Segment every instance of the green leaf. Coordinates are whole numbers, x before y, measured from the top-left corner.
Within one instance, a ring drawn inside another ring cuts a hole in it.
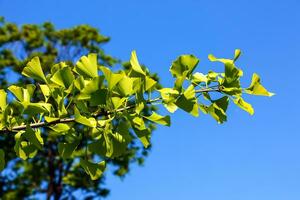
[[[197,72],[193,74],[191,80],[193,84],[198,85],[200,83],[207,83],[208,81],[208,80],[207,76],[201,73]]]
[[[252,81],[250,86],[246,89],[245,90],[246,93],[254,95],[268,96],[272,96],[275,94],[270,92],[269,92],[261,85],[260,80],[260,76],[259,78],[258,74],[254,73],[252,77]]]
[[[79,144],[79,140],[78,142],[77,140],[71,143],[59,143],[58,146],[58,151],[60,155],[61,157],[62,155],[62,158],[66,160],[67,159],[71,158],[71,157],[73,153],[76,149]]]
[[[49,126],[49,128],[58,133],[65,133],[69,131],[70,130],[70,126],[66,124],[60,123],[58,124],[53,125],[55,126]]]
[[[45,121],[49,123],[54,121],[58,121],[59,119],[60,118],[52,117],[45,116]]]
[[[242,109],[249,113],[251,115],[255,114],[254,113],[254,108],[253,110],[252,105],[246,102],[240,97],[239,97],[235,99],[234,98],[233,102]]]
[[[21,104],[24,106],[24,110],[23,113],[26,114],[33,116],[34,115],[44,113],[49,113],[51,110],[52,105],[48,103],[29,103],[25,102]]]
[[[162,116],[154,112],[153,112],[151,116],[142,116],[145,118],[156,123],[167,126],[170,126],[170,116],[166,115],[168,116]]]
[[[241,54],[241,50],[240,49],[236,49],[235,52],[234,59],[233,60],[234,62],[239,58]]]
[[[71,84],[72,84],[74,80],[74,76],[70,68],[71,67],[65,67],[57,71],[56,72],[51,78],[50,80],[54,83],[65,88],[69,88]]]
[[[173,62],[171,67],[170,70],[171,74],[175,77],[177,78],[182,77],[189,77],[193,71],[196,67],[200,60],[193,55],[181,55]]]
[[[33,95],[35,89],[35,85],[31,84],[28,84],[27,86],[26,84],[26,88],[24,88],[14,85],[9,86],[8,89],[11,93],[12,92],[17,99],[22,102],[30,102],[30,100]]]
[[[138,137],[139,139],[142,143],[145,148],[149,147],[150,145],[150,141],[151,133],[149,129],[146,129],[140,130],[136,128],[133,128],[133,129],[135,133]]]
[[[223,97],[217,100],[212,101],[214,102],[205,110],[219,123],[222,123],[226,121],[227,120],[226,111],[228,106],[229,100],[230,99],[226,96]]]
[[[147,76],[145,78],[145,91],[147,91],[153,88],[157,83],[158,82],[153,79]]]
[[[0,171],[2,171],[5,167],[6,163],[5,165],[5,153],[3,149],[0,149]]]
[[[23,135],[27,140],[28,141],[37,147],[37,148],[41,150],[43,145],[44,144],[43,139],[41,136],[40,130],[38,129],[37,128],[35,132],[28,124],[25,132],[24,134],[23,132]]]
[[[116,109],[117,109],[123,105],[123,103],[128,99],[126,97],[122,98],[118,97],[112,97],[111,99],[115,110]]]
[[[97,54],[93,53],[92,53],[87,56],[82,56],[78,62],[77,61],[76,65],[73,70],[78,74],[83,76],[86,78],[94,78],[98,76],[97,65]]]
[[[142,69],[139,63],[136,53],[136,51],[132,51],[130,61],[131,66],[131,70],[130,75],[134,77],[145,76],[146,76],[146,74]]]
[[[50,96],[51,93],[50,90],[49,86],[45,84],[46,85],[40,84],[42,85],[39,85],[45,99],[46,102]]]
[[[7,105],[7,93],[2,89],[0,89],[0,106],[2,113],[4,111]]]
[[[161,94],[162,100],[163,98],[163,104],[164,106],[169,112],[174,113],[177,109],[178,108],[174,102],[175,102],[177,97],[178,97],[179,93],[178,91],[173,89],[174,88],[164,88],[159,90],[158,90]]]
[[[221,62],[225,64],[228,63],[233,63],[233,60],[229,59],[221,58],[216,58],[213,54],[209,54],[208,57],[208,59],[212,62]]]
[[[112,90],[115,85],[122,79],[124,75],[123,74],[119,74],[111,72],[111,70],[109,68],[105,67],[100,67],[100,68],[104,75],[108,83],[108,86],[109,90]]]
[[[99,163],[93,163],[83,159],[80,159],[80,164],[81,166],[85,171],[91,178],[93,180],[99,179],[104,171],[106,167],[106,165],[105,161],[103,161]]]
[[[199,116],[198,105],[197,100],[195,96],[195,90],[193,85],[191,85],[184,91],[183,95],[180,95],[178,99],[177,99],[175,103],[178,107],[196,117]]]
[[[130,121],[132,128],[146,149],[150,144],[150,139],[151,133],[149,129],[150,128],[147,128],[144,122],[143,118],[136,116],[133,117],[129,116]]]
[[[103,76],[101,76],[97,77],[92,79],[93,80],[83,81],[84,86],[80,89],[80,95],[78,95],[77,99],[80,100],[86,100],[90,99],[92,94],[96,92],[100,87],[102,83],[104,78]]]
[[[178,108],[176,104],[171,102],[169,103],[163,103],[164,106],[169,112],[174,113]]]
[[[128,96],[132,95],[133,91],[133,81],[130,77],[126,76],[125,76],[119,81],[118,85],[118,89],[119,88],[123,96]]]
[[[116,133],[112,133],[111,131],[103,133],[100,138],[96,141],[88,145],[88,147],[89,151],[97,154],[101,156],[112,158],[120,156],[126,152],[126,147],[127,149],[128,142],[125,137],[121,134],[117,132]]]
[[[96,127],[97,122],[96,122],[95,118],[89,118],[82,116],[76,106],[75,105],[74,111],[75,121],[81,124],[91,127]]]
[[[25,68],[23,69],[22,73],[23,75],[28,77],[31,78],[47,83],[47,81],[42,69],[39,58],[37,57],[33,57],[27,64]]]
[[[26,160],[28,158],[32,158],[36,155],[37,151],[37,147],[33,144],[31,144],[28,142],[24,141],[24,135],[25,131],[20,131],[16,134],[15,135],[15,140],[16,142],[14,147],[15,153],[16,151],[17,156],[24,160]]]
[[[103,105],[102,106],[106,105],[106,102],[108,91],[107,89],[100,89],[95,92],[91,94],[90,103],[91,106],[99,106]]]

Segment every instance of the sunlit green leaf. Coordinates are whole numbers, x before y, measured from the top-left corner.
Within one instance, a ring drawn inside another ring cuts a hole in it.
[[[187,77],[191,76],[190,75],[196,67],[200,60],[193,55],[180,55],[172,64],[172,65],[170,69],[171,74],[175,77],[178,78],[183,76]]]
[[[5,109],[7,105],[7,93],[2,89],[0,89],[0,105],[1,111],[5,110]]]
[[[254,113],[254,108],[253,110],[252,105],[246,102],[240,97],[237,98],[232,101],[238,106],[247,112],[251,115],[255,114]]]
[[[246,89],[245,90],[246,93],[254,95],[271,96],[275,95],[274,94],[274,93],[269,92],[261,85],[260,80],[260,78],[255,72],[252,77],[252,81],[250,86]]]
[[[124,75],[123,74],[119,74],[111,72],[111,70],[109,68],[105,67],[100,67],[100,68],[104,75],[108,83],[109,90],[112,90],[115,85],[122,79]]]
[[[38,80],[42,81],[46,83],[47,83],[47,81],[42,69],[39,58],[37,57],[33,57],[27,64],[25,68],[23,69],[22,74],[25,76]]]
[[[193,85],[191,85],[184,91],[183,95],[179,96],[175,103],[178,107],[196,117],[199,115],[197,100],[195,96],[195,90]]]
[[[78,62],[76,64],[73,70],[78,74],[79,74],[87,78],[93,78],[98,76],[97,65],[97,55],[94,53],[92,53],[87,56],[82,56]]]
[[[122,94],[122,95],[127,96],[132,95],[133,91],[133,79],[127,76],[125,76],[119,81],[118,85],[119,83],[119,88]]]
[[[74,79],[74,76],[70,68],[69,67],[65,67],[59,70],[54,74],[53,75],[50,80],[58,85],[63,87],[65,88],[69,88],[69,87],[72,83]]]
[[[74,111],[75,121],[84,125],[91,127],[96,127],[97,122],[96,122],[95,118],[89,118],[82,116],[77,108],[75,106]]]
[[[9,86],[8,89],[8,90],[12,92],[17,99],[22,102],[30,102],[30,100],[32,96],[35,89],[35,86],[33,84],[29,84],[25,86],[27,87],[25,88],[14,85]]]
[[[170,116],[166,115],[168,116],[162,116],[154,112],[153,111],[152,115],[148,116],[144,116],[144,118],[145,118],[156,123],[167,126],[170,126]]]
[[[49,126],[49,128],[58,133],[66,133],[69,129],[70,131],[70,126],[66,124],[60,123],[58,124],[56,124],[52,126]]]
[[[146,75],[144,71],[142,69],[137,58],[136,51],[132,51],[131,55],[130,62],[132,68],[130,74],[131,72],[131,76],[144,76]]]

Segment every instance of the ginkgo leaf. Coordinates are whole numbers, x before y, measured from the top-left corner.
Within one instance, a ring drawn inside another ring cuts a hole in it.
[[[154,87],[157,83],[158,82],[153,79],[147,76],[145,78],[145,91],[147,91]]]
[[[93,163],[87,160],[81,159],[80,160],[80,164],[81,166],[85,171],[91,178],[92,180],[96,180],[96,179],[100,178],[100,177],[104,171],[106,167],[106,165],[105,161],[103,161],[99,163]]]
[[[31,84],[26,85],[26,88],[25,88],[14,85],[9,86],[8,89],[11,93],[12,92],[17,99],[22,102],[30,102],[30,100],[32,96],[35,89],[35,85]]]
[[[226,112],[228,106],[229,100],[230,99],[226,96],[223,97],[217,100],[213,100],[211,105],[210,106],[206,108],[203,106],[202,105],[202,109],[213,117],[218,123],[222,123],[226,121],[227,121],[227,117]]]
[[[189,77],[199,63],[199,59],[197,58],[193,55],[181,55],[173,62],[170,68],[170,71],[173,76],[177,78],[182,77],[182,76]]]
[[[77,141],[75,141],[71,143],[59,143],[58,146],[58,151],[60,155],[63,159],[67,159],[71,158],[71,157],[73,153],[76,149],[79,144],[79,141],[75,140]]]
[[[100,68],[104,75],[108,83],[109,90],[112,90],[115,85],[122,79],[124,75],[123,74],[119,74],[111,72],[111,70],[109,68],[105,67],[100,67]]]
[[[240,49],[236,49],[234,55],[234,59],[233,60],[234,62],[239,58],[241,54],[241,50]]]
[[[142,116],[145,118],[156,123],[167,126],[170,126],[171,122],[170,121],[170,116],[166,115],[168,116],[162,116],[158,114],[155,112],[153,112],[152,115],[148,116]]]
[[[121,92],[124,96],[128,96],[132,94],[133,92],[133,79],[127,76],[125,76],[119,81],[118,85]]]
[[[0,89],[0,107],[2,112],[6,107],[7,105],[7,93],[2,89]]]
[[[73,70],[78,74],[79,74],[87,78],[93,78],[98,76],[97,65],[97,54],[93,53],[89,54],[87,55],[89,56],[82,56],[78,62],[76,64]]]
[[[183,95],[180,95],[178,99],[177,99],[175,103],[178,107],[196,117],[199,116],[198,105],[197,100],[195,96],[195,90],[193,85],[191,85],[184,91]]]
[[[274,94],[274,93],[269,92],[262,86],[260,82],[260,78],[258,74],[254,73],[252,77],[252,81],[250,86],[246,89],[245,90],[246,93],[254,95],[271,96],[275,95]]]
[[[31,143],[37,147],[37,148],[41,150],[44,143],[43,138],[42,139],[40,131],[41,130],[37,129],[35,131],[29,126],[28,125],[24,134],[23,132],[23,136]]]
[[[140,75],[145,76],[146,74],[142,69],[139,63],[136,53],[136,51],[132,51],[131,55],[130,62],[132,68],[131,71],[132,69],[131,74],[133,76],[137,76],[134,74],[136,74]]]
[[[49,128],[58,133],[65,133],[70,130],[70,126],[66,124],[60,123],[58,124],[56,124],[52,126],[49,126]]]
[[[36,79],[44,82],[47,83],[47,81],[42,69],[40,62],[39,57],[33,57],[27,64],[25,68],[23,69],[22,74],[22,75],[26,76],[30,78]]]
[[[74,109],[74,111],[75,121],[84,125],[91,127],[96,127],[97,122],[96,122],[95,118],[89,118],[82,116],[76,106]]]
[[[192,83],[196,84],[197,85],[202,82],[205,83],[209,82],[208,81],[208,80],[207,76],[201,73],[197,72],[193,74],[191,78]]]
[[[69,88],[69,87],[72,83],[74,80],[74,76],[70,68],[69,67],[65,67],[61,69],[60,70],[56,71],[50,79],[50,80],[56,84],[65,88]]]
[[[251,115],[255,114],[254,113],[254,110],[251,104],[248,103],[243,100],[243,98],[239,97],[233,100],[233,102],[238,106],[247,112]]]

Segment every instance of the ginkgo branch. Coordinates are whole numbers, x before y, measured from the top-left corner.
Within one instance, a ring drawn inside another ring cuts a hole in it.
[[[43,121],[44,122],[31,123],[28,125],[32,128],[39,128],[46,127],[57,124],[62,123],[70,123],[75,122],[75,118],[62,118],[64,119],[60,119],[49,122]],[[136,104],[132,104],[122,108],[116,109],[118,110],[108,111],[101,111],[93,115],[93,117],[96,117],[107,116],[117,112],[121,112],[132,109],[136,107]],[[27,125],[18,125],[20,126],[16,126],[9,128],[7,128],[0,130],[0,133],[11,132],[15,132],[19,131],[24,130],[27,128]],[[195,90],[195,93],[212,92],[221,92],[221,91],[219,87],[217,88],[207,88]],[[153,104],[153,103],[161,101],[163,99],[160,97],[156,97],[158,98],[151,99],[146,101],[146,104]]]

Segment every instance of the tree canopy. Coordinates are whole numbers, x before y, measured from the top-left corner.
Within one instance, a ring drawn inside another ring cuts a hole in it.
[[[244,100],[243,94],[270,96],[274,95],[264,88],[257,74],[253,74],[251,83],[245,87],[241,86],[240,79],[243,75],[243,71],[237,67],[236,62],[242,52],[238,48],[231,59],[218,58],[210,54],[207,58],[213,62],[221,62],[225,67],[218,72],[210,71],[206,74],[201,73],[196,70],[200,60],[194,55],[182,55],[175,59],[170,68],[170,75],[174,77],[173,87],[169,88],[163,87],[159,84],[157,75],[151,74],[149,69],[139,63],[136,52],[132,50],[129,62],[123,63],[123,68],[119,70],[112,70],[110,66],[119,62],[110,56],[106,56],[99,47],[100,43],[108,41],[96,31],[92,38],[82,39],[95,29],[88,26],[66,30],[70,34],[64,41],[63,30],[56,32],[49,22],[38,28],[30,27],[35,31],[20,36],[14,36],[13,31],[20,32],[17,26],[4,24],[0,32],[10,36],[4,40],[4,44],[13,43],[17,41],[33,40],[23,47],[29,49],[28,59],[20,62],[7,47],[2,49],[2,67],[14,66],[14,70],[22,74],[22,84],[8,84],[3,77],[0,93],[0,130],[3,144],[9,141],[11,145],[4,145],[0,152],[0,166],[2,170],[9,163],[16,169],[23,170],[12,180],[7,179],[1,183],[11,182],[7,188],[3,186],[2,190],[8,198],[12,198],[16,195],[28,196],[39,193],[47,193],[49,198],[53,195],[56,200],[62,197],[68,198],[73,190],[79,188],[85,188],[87,193],[92,192],[91,196],[104,195],[108,192],[99,187],[104,170],[109,163],[118,166],[116,174],[123,175],[127,172],[129,163],[133,160],[140,162],[147,153],[146,149],[151,145],[151,134],[157,124],[171,126],[171,117],[160,113],[167,111],[173,114],[178,108],[196,117],[200,116],[200,112],[211,116],[219,123],[224,123],[227,119],[226,111],[230,102],[251,114],[255,113],[251,105]],[[86,55],[79,57],[70,52],[71,58],[65,58],[63,53],[62,59],[57,59],[57,53],[63,50],[67,46],[68,51],[79,46]],[[34,51],[52,45],[51,50],[57,50],[55,55]],[[30,174],[37,167],[41,168],[37,172],[41,176],[37,178]],[[78,28],[82,32],[81,36],[74,41],[78,33],[75,33]],[[14,191],[13,186],[18,184],[18,190]],[[73,65],[73,59],[78,57],[77,61]],[[42,185],[46,179],[47,187]],[[8,64],[7,60],[16,60]],[[47,178],[43,178],[43,174],[48,174]],[[21,179],[25,185],[20,186]],[[51,39],[56,36],[60,39]],[[45,33],[39,33],[44,29]],[[39,37],[43,38],[38,42]],[[15,28],[6,28],[11,26]]]

